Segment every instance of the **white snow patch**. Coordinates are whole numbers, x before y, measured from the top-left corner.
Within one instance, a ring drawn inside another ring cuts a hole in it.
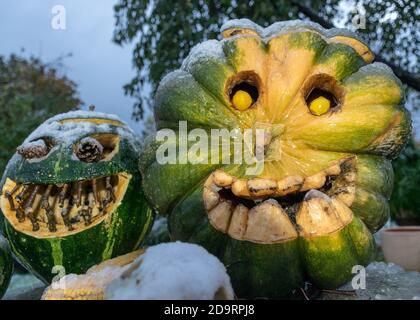
[[[29,149],[37,150],[42,151],[40,150],[45,150],[47,147],[44,140],[42,139],[38,139],[38,140],[27,142],[24,143],[17,148],[20,149]]]
[[[224,290],[226,298],[233,299],[234,296],[229,277],[223,264],[214,256],[210,254],[203,248],[197,245],[179,242],[158,244],[148,248],[143,255],[138,258],[131,264],[131,268],[121,277],[115,280],[107,287],[105,295],[106,299],[118,300],[123,299],[139,300],[148,299],[172,299],[176,300],[187,299],[213,299],[219,290]]]
[[[158,232],[163,229],[166,228],[167,228],[167,218],[165,217],[160,217],[156,219],[155,219],[154,223],[150,232],[150,233],[154,233]]]
[[[62,143],[67,145],[75,142],[86,133],[90,132],[101,133],[109,133],[114,131],[122,138],[127,140],[135,149],[139,149],[139,143],[133,130],[130,128],[116,116],[98,112],[88,111],[73,111],[66,113],[57,115],[47,120],[36,129],[27,137],[23,143],[23,145],[27,145],[41,138],[48,137],[54,140],[54,144],[57,145]],[[90,122],[74,122],[70,121],[62,123],[63,120],[70,120],[74,118],[90,119],[97,118],[111,120],[121,122],[122,126],[115,126],[107,123],[97,124]]]
[[[73,118],[81,118],[85,119],[92,118],[97,118],[118,121],[124,124],[125,124],[118,116],[114,114],[109,114],[100,112],[92,111],[79,110],[75,111],[70,111],[66,113],[59,114],[47,120],[46,122],[56,122]]]
[[[26,143],[27,144],[22,145],[22,147],[29,148],[46,148],[46,145],[44,140],[40,139],[35,141],[34,141]]]
[[[222,32],[229,29],[237,28],[248,29],[253,30],[262,35],[265,29],[252,21],[248,19],[242,18],[244,19],[234,19],[230,20],[223,24],[221,28],[221,32]]]
[[[197,45],[192,48],[189,54],[182,64],[181,69],[189,71],[190,67],[196,63],[211,59],[221,59],[225,60],[225,56],[223,50],[221,42],[217,40],[208,40]]]
[[[76,275],[78,274],[69,274],[64,276],[56,285],[59,286],[62,284],[64,285],[66,290],[79,289],[82,283],[86,287],[105,287],[109,283],[109,279],[118,278],[124,271],[128,269],[129,264],[124,266],[108,266],[104,268],[99,271],[95,268],[88,270],[86,274]]]
[[[185,79],[191,79],[192,75],[185,71],[180,69],[177,69],[165,75],[161,80],[159,84],[159,88],[157,90],[158,93],[160,88],[166,86],[167,84],[171,85],[178,84]],[[155,94],[158,95],[158,94],[159,93]]]

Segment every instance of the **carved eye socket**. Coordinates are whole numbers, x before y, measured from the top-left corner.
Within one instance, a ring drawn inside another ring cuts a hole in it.
[[[259,92],[260,82],[259,78],[254,72],[248,71],[238,73],[234,78],[229,81],[228,90],[228,94],[232,107],[240,111],[244,111],[252,107],[257,101],[261,92]]]
[[[318,116],[325,114],[328,112],[334,112],[340,109],[342,102],[344,94],[344,90],[336,80],[332,77],[328,75],[324,74],[319,74],[310,78],[305,84],[303,88],[303,93],[307,107],[312,114]]]
[[[47,137],[43,137],[45,138],[41,138],[28,142],[26,142],[19,146],[16,150],[18,154],[19,154],[26,159],[30,160],[33,159],[42,158],[48,155],[53,146],[53,140]]]
[[[327,113],[331,109],[336,107],[338,103],[334,95],[327,91],[316,88],[309,94],[306,100],[307,105],[311,113],[315,115],[321,115]]]
[[[86,137],[81,140],[76,144],[75,151],[76,156],[82,161],[89,163],[96,162],[102,159],[103,147],[100,142],[95,139],[91,137]]]
[[[107,161],[111,159],[118,151],[119,145],[120,140],[118,135],[110,134],[99,134],[83,138],[73,146],[75,156],[76,155],[79,160],[89,163],[92,163],[100,161]]]

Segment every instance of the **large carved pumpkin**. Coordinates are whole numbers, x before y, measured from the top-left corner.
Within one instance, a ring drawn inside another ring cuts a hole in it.
[[[226,264],[238,297],[278,297],[287,295],[308,281],[321,288],[334,288],[351,279],[353,265],[366,265],[371,259],[374,248],[372,233],[382,227],[389,217],[388,199],[394,182],[391,161],[403,147],[411,128],[409,115],[403,106],[404,96],[400,82],[386,65],[372,62],[373,55],[368,46],[352,33],[337,29],[325,30],[318,25],[301,21],[279,22],[265,29],[247,20],[233,20],[222,28],[223,41],[210,40],[195,47],[179,69],[166,76],[157,90],[154,110],[158,129],[174,129],[177,135],[150,141],[141,160],[145,193],[156,210],[169,216],[169,229],[173,239],[194,242],[202,245],[215,254]],[[224,158],[220,150],[198,155],[195,162],[187,161],[197,150],[194,139],[179,133],[179,121],[187,121],[188,130],[195,130],[195,137],[210,136],[212,129],[244,130],[251,129],[263,131],[263,166],[260,172],[249,175],[250,164],[235,161],[232,141],[228,146],[229,156]],[[163,148],[168,152],[176,150],[177,156],[164,163],[155,157]],[[216,153],[220,162],[209,161]]]

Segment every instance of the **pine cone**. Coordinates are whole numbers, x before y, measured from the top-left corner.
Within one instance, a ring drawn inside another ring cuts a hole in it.
[[[82,161],[89,163],[95,162],[99,161],[102,157],[103,149],[103,147],[100,142],[95,139],[90,137],[86,137],[81,140],[77,146],[76,151],[76,156]]]

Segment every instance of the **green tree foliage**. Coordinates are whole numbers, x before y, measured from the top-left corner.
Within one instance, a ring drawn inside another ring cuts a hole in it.
[[[268,25],[276,21],[297,18],[297,9],[285,0],[232,1],[214,0],[181,0],[177,1],[159,0],[150,1],[138,0],[120,0],[115,7],[116,27],[113,40],[120,45],[135,42],[133,54],[133,62],[138,74],[124,88],[126,94],[136,97],[137,102],[134,106],[134,115],[137,120],[143,119],[144,109],[150,106],[152,94],[162,76],[172,70],[178,67],[194,45],[206,39],[218,37],[220,27],[226,20],[246,17],[262,25]]]
[[[357,18],[356,14],[361,14],[365,16],[366,20],[365,28],[358,28],[356,31],[365,36],[373,50],[395,66],[413,74],[418,74],[419,70],[418,59],[420,51],[420,39],[419,35],[420,21],[418,18],[418,2],[410,0],[361,0],[357,1],[327,0],[313,6],[313,10],[328,21],[336,22],[340,20],[340,25],[355,31],[357,27],[351,22],[355,18],[356,26],[361,22]],[[350,3],[357,2],[356,8],[347,12],[343,12],[343,3]]]
[[[420,182],[420,150],[415,145],[413,139],[407,146],[404,152],[394,163],[395,180],[393,193],[390,200],[392,218],[399,224],[420,224],[420,194],[419,190]]]
[[[26,59],[12,54],[9,58],[0,56],[0,172],[3,172],[6,164],[17,147],[26,137],[31,132],[41,123],[53,115],[74,109],[78,109],[81,103],[76,90],[76,85],[66,77],[58,74],[57,67],[43,63],[39,59],[33,58]]]
[[[369,44],[375,53],[380,55],[376,60],[387,63],[399,77],[406,86],[407,100],[406,106],[413,114],[414,127],[420,127],[420,115],[419,111],[420,99],[419,91],[417,91],[420,86],[420,66],[419,62],[420,52],[420,26],[418,1],[406,0],[361,0],[357,1],[345,0],[325,0],[327,1],[317,2],[312,6],[313,11],[325,20],[336,24],[340,21],[339,26],[348,28],[359,33],[367,39]],[[343,12],[343,3],[353,3],[357,4],[353,10]],[[357,19],[364,15],[366,21],[363,27],[356,30],[355,26],[360,25],[361,19]]]

